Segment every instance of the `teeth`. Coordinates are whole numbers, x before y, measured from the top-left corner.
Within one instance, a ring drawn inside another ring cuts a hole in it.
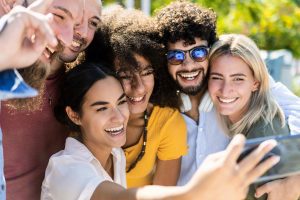
[[[105,131],[109,132],[111,134],[116,134],[114,135],[120,134],[118,133],[124,129],[124,125],[120,125],[122,126],[111,128],[105,129]]]
[[[223,99],[225,98],[220,98],[219,96],[219,100],[223,103],[230,103],[234,102],[237,98],[231,98],[229,99],[230,98]]]
[[[73,40],[72,42],[72,46],[76,47],[77,48],[81,46],[81,43],[79,41]]]
[[[50,57],[51,56],[49,51],[48,50],[47,48],[46,50],[44,50],[43,54],[48,60]]]
[[[194,80],[196,77],[197,76],[199,75],[200,71],[196,71],[196,72],[182,73],[178,74],[183,78],[184,78],[188,80]]]
[[[144,96],[140,97],[127,97],[132,101],[137,102],[141,101],[144,97]]]
[[[52,54],[56,51],[50,47],[47,46],[46,48],[47,48],[50,53],[51,51],[51,55]]]

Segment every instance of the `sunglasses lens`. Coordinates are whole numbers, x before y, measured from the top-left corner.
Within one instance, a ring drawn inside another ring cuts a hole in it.
[[[207,57],[208,53],[208,50],[207,49],[202,47],[197,47],[199,48],[196,48],[191,51],[191,55],[192,59],[196,61],[196,62],[200,62],[204,61]]]
[[[167,59],[170,64],[176,65],[180,64],[184,61],[185,57],[185,56],[184,52],[178,51],[169,51],[167,54]]]

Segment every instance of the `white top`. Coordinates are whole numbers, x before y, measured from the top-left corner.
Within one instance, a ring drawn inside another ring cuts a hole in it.
[[[41,199],[46,200],[89,200],[97,186],[104,181],[112,181],[126,187],[126,176],[125,169],[126,163],[125,156],[121,148],[113,148],[112,150],[114,171],[114,180],[109,176],[100,163],[86,147],[86,146],[81,143],[74,138],[68,137],[65,145],[65,149],[55,154],[50,159],[46,171],[45,178],[42,185],[42,190]]]
[[[184,118],[187,125],[187,140],[189,148],[188,154],[182,157],[181,166],[181,170],[177,185],[185,185],[191,178],[206,157],[210,154],[220,151],[224,150],[230,141],[230,138],[226,135],[224,130],[218,120],[217,114],[215,108],[209,109],[211,101],[206,94],[206,98],[200,103],[199,108],[199,120],[197,125],[195,121],[184,114],[182,114]],[[288,124],[292,134],[300,134],[300,98],[295,95],[285,86],[281,82],[276,82],[270,77],[271,92],[275,99],[278,103],[284,112]]]

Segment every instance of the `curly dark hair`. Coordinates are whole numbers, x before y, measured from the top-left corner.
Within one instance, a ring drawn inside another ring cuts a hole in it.
[[[105,10],[102,19],[102,23],[97,32],[91,44],[86,51],[85,59],[89,61],[103,61],[111,66],[115,66],[116,64],[123,69],[121,70],[135,72],[141,67],[137,61],[135,55],[141,56],[147,60],[154,69],[155,73],[155,86],[150,101],[154,104],[164,107],[165,106],[176,108],[178,108],[179,103],[176,94],[171,91],[166,86],[166,81],[160,78],[160,71],[165,68],[166,64],[164,46],[161,42],[161,38],[152,18],[148,17],[140,11],[136,10],[127,10],[121,7],[118,7],[111,9],[107,12]]]
[[[163,42],[166,46],[169,42],[174,43],[180,40],[183,40],[189,44],[195,44],[194,38],[197,37],[208,41],[208,45],[210,46],[217,40],[216,27],[216,13],[212,9],[208,9],[198,6],[200,5],[183,0],[179,0],[181,1],[176,1],[163,8],[155,13],[155,19],[159,30],[162,37]]]

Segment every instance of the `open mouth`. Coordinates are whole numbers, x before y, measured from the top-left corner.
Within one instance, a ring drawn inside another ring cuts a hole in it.
[[[142,95],[144,96],[137,97],[133,97],[127,96],[127,97],[129,100],[130,101],[134,103],[139,103],[144,101],[146,95]]]
[[[119,125],[121,126],[110,128],[104,129],[109,135],[114,136],[112,137],[118,136],[124,133],[124,125]]]
[[[79,40],[73,39],[72,43],[71,44],[70,49],[75,52],[79,52],[84,44],[83,42]]]
[[[239,97],[233,98],[225,98],[217,97],[220,102],[222,103],[229,104],[235,102],[238,98]]]
[[[179,77],[185,80],[190,81],[194,80],[198,77],[202,70],[203,69],[199,69],[199,70],[191,72],[179,72],[178,75]]]
[[[55,49],[51,48],[52,47],[47,46],[43,52],[44,57],[46,58],[48,62],[52,60],[50,59],[52,59],[54,54],[56,53]]]

